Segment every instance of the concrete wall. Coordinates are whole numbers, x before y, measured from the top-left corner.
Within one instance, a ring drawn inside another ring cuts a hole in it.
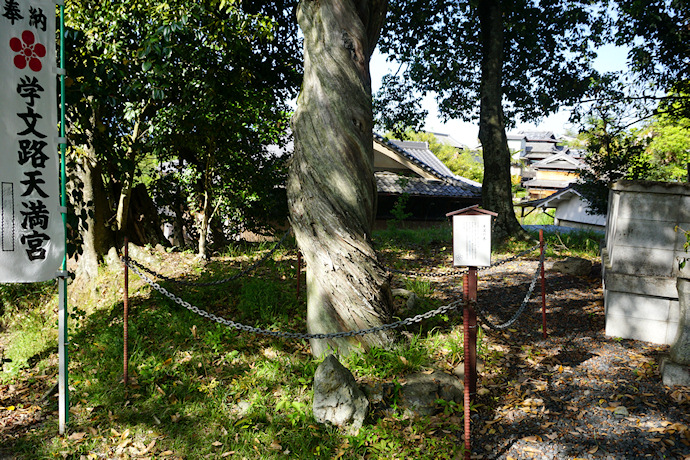
[[[683,244],[686,240],[683,233],[673,231],[676,226],[690,230],[690,184],[678,184],[638,181],[622,181],[614,185],[610,193],[605,245],[602,252],[602,259],[606,316],[606,334],[610,336],[635,339],[664,344],[672,343],[678,328],[679,310],[676,280],[677,276],[690,277],[690,263],[680,272],[678,257],[690,256],[683,251]]]

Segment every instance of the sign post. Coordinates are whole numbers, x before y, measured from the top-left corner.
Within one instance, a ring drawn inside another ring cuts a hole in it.
[[[64,119],[64,47],[62,43],[60,52],[61,68],[56,67],[55,24],[55,0],[7,0],[0,4],[0,92],[0,211],[0,283],[29,283],[59,278],[59,341],[60,369],[59,386],[60,434],[64,433],[67,417],[67,330],[66,326],[67,286],[65,243],[65,173],[59,174],[61,155],[64,163],[65,126]],[[57,131],[58,118],[55,106],[57,99],[56,77],[61,74],[62,105],[59,136]],[[64,37],[64,7],[60,6],[61,42]],[[58,156],[58,144],[61,152]]]
[[[476,350],[477,328],[476,312],[473,305],[477,298],[477,266],[491,266],[491,219],[498,214],[481,209],[477,205],[452,212],[445,215],[453,218],[453,266],[468,266],[468,271],[463,278],[463,291],[465,302],[463,313],[464,343],[464,429],[465,459],[471,459],[471,439],[470,406],[476,394],[477,375],[476,370]]]

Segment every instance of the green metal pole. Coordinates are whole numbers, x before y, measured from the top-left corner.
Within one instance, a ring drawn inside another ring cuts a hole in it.
[[[65,251],[62,264],[59,285],[60,306],[59,311],[59,372],[59,434],[65,434],[69,416],[68,354],[67,309],[67,292],[66,219],[66,208],[67,204],[66,191],[66,158],[65,91],[65,70],[66,66],[65,53],[64,5],[60,5],[60,66],[62,70],[60,76],[60,96],[61,100],[60,121],[60,187],[63,226],[65,233]]]

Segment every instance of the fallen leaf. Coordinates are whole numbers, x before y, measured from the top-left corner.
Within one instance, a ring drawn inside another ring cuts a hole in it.
[[[88,429],[90,433],[90,434],[94,436],[98,434],[98,431],[93,427],[89,426]]]
[[[170,450],[166,450],[161,453],[161,455],[172,455],[173,453],[174,452]]]
[[[222,458],[225,458],[231,455],[235,454],[235,451],[229,451],[227,452],[226,452],[222,454],[221,455]]]
[[[71,434],[68,438],[69,440],[73,440],[78,441],[83,439],[86,435],[86,433],[84,432],[78,432]]]
[[[212,444],[212,446],[217,447],[219,447],[223,445],[224,444],[218,441],[214,441]]]
[[[155,438],[144,450],[141,454],[144,454],[150,452],[154,447],[156,443],[156,442]]]
[[[588,450],[589,455],[590,454],[593,454],[597,452],[598,450],[598,446],[594,446],[594,447]]]

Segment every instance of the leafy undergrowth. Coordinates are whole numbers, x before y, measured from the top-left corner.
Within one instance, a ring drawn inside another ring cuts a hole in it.
[[[308,342],[264,337],[223,327],[191,312],[156,292],[135,275],[130,275],[129,328],[129,383],[123,384],[123,280],[121,267],[103,267],[98,279],[91,283],[74,282],[70,287],[70,416],[67,436],[58,436],[57,397],[49,391],[57,380],[55,293],[52,284],[42,288],[40,309],[23,308],[23,321],[10,321],[8,313],[1,339],[14,362],[6,366],[0,393],[0,457],[25,458],[227,458],[408,458],[425,459],[454,458],[462,452],[462,411],[455,407],[440,407],[436,416],[413,419],[394,408],[374,412],[355,436],[316,422],[311,412],[312,382],[318,362],[310,356]],[[231,320],[271,330],[306,331],[304,291],[296,298],[296,253],[287,246],[251,274],[221,285],[196,289],[164,280],[159,284],[197,307]],[[390,350],[375,350],[351,357],[345,362],[361,383],[395,385],[411,372],[434,369],[451,372],[462,362],[462,333],[458,314],[426,321],[403,332],[399,343]],[[146,265],[175,279],[215,280],[225,278],[250,265],[269,249],[263,246],[225,253],[203,266],[189,253],[150,252],[155,262]],[[420,242],[406,237],[399,241],[390,236],[378,242],[385,264],[419,271],[450,262],[450,248],[435,234]],[[395,284],[415,291],[422,300],[413,311],[398,311],[396,317],[411,316],[443,304],[429,280],[395,278]],[[478,350],[488,365],[501,362],[501,351],[482,341]],[[24,330],[34,331],[32,349],[19,343]]]

